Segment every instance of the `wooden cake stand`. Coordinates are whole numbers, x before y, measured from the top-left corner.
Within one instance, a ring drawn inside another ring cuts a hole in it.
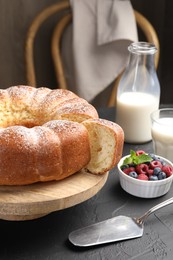
[[[86,172],[83,170],[61,181],[56,181],[41,183],[36,183],[31,185],[21,186],[0,186],[0,219],[9,220],[30,220],[38,218],[46,215],[52,212],[67,208],[75,205],[85,201],[93,196],[103,187],[106,182],[109,173],[102,175],[94,175]]]

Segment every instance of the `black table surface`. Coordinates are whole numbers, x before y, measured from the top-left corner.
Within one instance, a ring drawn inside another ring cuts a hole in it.
[[[173,196],[173,188],[165,195],[159,198],[151,199],[144,199],[135,197],[126,193],[120,185],[116,166],[109,174],[108,180],[102,189],[92,198],[80,204],[60,211],[54,212],[44,217],[38,219],[27,221],[10,221],[0,220],[0,259],[17,260],[53,260],[57,259],[70,260],[74,259],[78,260],[83,259],[97,260],[134,259],[140,260],[147,259],[151,260],[158,259],[173,259],[173,206],[172,204],[155,212],[149,216],[144,226],[144,235],[140,238],[108,244],[100,246],[85,248],[74,247],[68,240],[69,233],[74,230],[114,216],[122,215],[135,216],[140,216],[151,207]],[[152,142],[139,145],[125,144],[123,154],[128,154],[130,149],[137,150],[142,149],[148,152],[152,152]],[[114,121],[114,109],[100,109],[100,117]]]

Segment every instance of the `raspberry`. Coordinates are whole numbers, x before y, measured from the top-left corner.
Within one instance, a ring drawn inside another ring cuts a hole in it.
[[[146,174],[139,174],[137,178],[137,179],[142,180],[146,180],[147,182],[149,178],[148,177]]]
[[[122,171],[127,168],[129,168],[129,167],[128,163],[127,165],[122,165],[121,168]]]
[[[131,167],[123,169],[123,172],[128,175],[130,172],[134,172],[135,170],[135,168],[134,167]]]
[[[153,169],[157,167],[161,168],[162,170],[162,163],[159,161],[154,161],[156,160],[152,161],[151,161],[149,165],[149,167]]]
[[[166,165],[166,164],[163,159],[162,159],[158,157],[157,156],[156,161],[157,161],[161,162],[162,166],[165,165]]]
[[[140,150],[136,151],[136,153],[137,157],[138,156],[142,154],[146,154],[145,153],[143,150]]]
[[[162,168],[162,171],[165,172],[167,177],[171,176],[173,172],[173,171],[172,167],[168,165],[164,165]]]
[[[139,174],[147,174],[148,172],[148,165],[144,164],[138,164],[136,167],[136,172]]]
[[[151,169],[148,167],[147,175],[149,176],[153,175],[153,169]]]

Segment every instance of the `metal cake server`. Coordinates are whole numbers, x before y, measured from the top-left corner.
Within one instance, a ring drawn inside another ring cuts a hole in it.
[[[132,218],[127,216],[119,216],[111,218],[106,220],[77,230],[70,233],[69,236],[69,241],[76,246],[84,247],[108,243],[125,240],[135,238],[142,237],[144,228],[144,223],[148,216],[152,213],[161,208],[173,203],[173,197],[155,206],[148,210],[145,214],[140,217],[136,218],[136,217]]]

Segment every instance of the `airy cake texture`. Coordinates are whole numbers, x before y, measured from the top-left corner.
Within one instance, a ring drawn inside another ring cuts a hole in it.
[[[123,131],[119,126],[112,122],[98,118],[98,114],[95,108],[85,100],[79,97],[70,91],[61,89],[51,90],[48,88],[36,88],[21,85],[8,88],[4,90],[0,90],[0,185],[24,185],[42,181],[61,180],[71,175],[84,168],[93,173],[97,174],[106,172],[116,165],[121,156],[124,139]]]
[[[107,120],[99,119],[91,119],[84,121],[82,124],[87,128],[89,136],[90,143],[91,157],[90,161],[86,167],[90,172],[97,174],[102,174],[106,172],[115,166],[119,161],[121,159],[124,139],[124,134],[121,127],[118,125],[114,123]]]

